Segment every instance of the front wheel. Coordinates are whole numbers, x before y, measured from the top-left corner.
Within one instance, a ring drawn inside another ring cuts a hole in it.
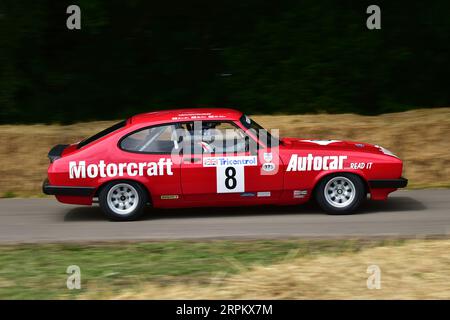
[[[107,184],[99,193],[99,204],[104,213],[109,219],[117,221],[129,221],[137,219],[143,214],[143,210],[147,201],[147,194],[139,184],[133,182],[115,181]]]
[[[328,176],[322,179],[319,183],[315,191],[315,197],[321,208],[329,214],[348,214],[355,211],[366,197],[366,192],[364,183],[358,176],[346,173],[341,173]]]

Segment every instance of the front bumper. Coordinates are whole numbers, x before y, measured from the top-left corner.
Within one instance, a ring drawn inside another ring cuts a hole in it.
[[[370,180],[368,181],[370,188],[378,188],[376,189],[385,188],[403,188],[407,186],[408,180],[402,177],[398,179],[386,179]]]
[[[43,181],[42,189],[44,194],[50,195],[73,196],[93,196],[95,192],[95,188],[93,187],[86,187],[64,186],[58,186],[50,185],[48,179],[47,179]]]

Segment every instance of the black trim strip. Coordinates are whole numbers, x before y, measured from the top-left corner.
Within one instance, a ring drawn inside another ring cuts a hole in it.
[[[95,191],[95,187],[85,187],[63,186],[56,186],[50,185],[48,179],[46,179],[43,183],[42,189],[44,194],[50,195],[54,195],[77,196],[91,196],[93,195]]]
[[[368,182],[370,187],[373,188],[403,188],[407,186],[408,180],[402,177],[398,179],[390,179],[370,180]]]

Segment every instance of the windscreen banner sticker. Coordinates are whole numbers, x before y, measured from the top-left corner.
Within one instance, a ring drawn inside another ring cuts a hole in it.
[[[245,181],[244,166],[257,166],[257,156],[237,156],[235,157],[207,157],[203,158],[203,167],[216,167],[216,171],[217,193],[228,193],[245,192]]]
[[[224,115],[214,115],[209,112],[207,113],[182,113],[177,116],[173,117],[172,116],[172,120],[198,120],[204,118],[211,119],[226,118],[226,116]]]

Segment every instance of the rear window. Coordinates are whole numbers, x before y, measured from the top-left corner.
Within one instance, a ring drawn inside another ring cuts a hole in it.
[[[125,120],[118,123],[117,123],[110,127],[105,129],[98,133],[90,137],[83,140],[78,144],[77,148],[79,149],[103,137],[121,128],[125,127],[126,123],[126,120]]]

